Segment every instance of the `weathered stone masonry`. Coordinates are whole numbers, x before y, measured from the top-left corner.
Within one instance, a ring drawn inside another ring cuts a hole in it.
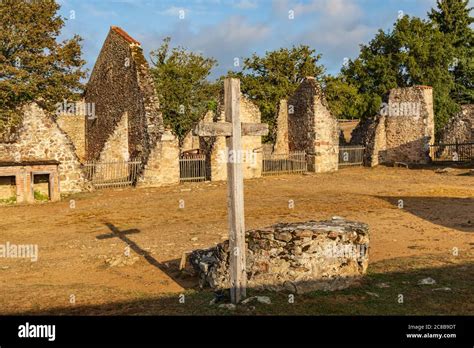
[[[338,170],[339,132],[337,120],[329,111],[322,89],[313,77],[307,77],[301,84],[292,96],[288,101],[288,133],[289,151],[306,151],[308,162],[308,171],[317,172],[329,172]]]
[[[227,179],[227,163],[224,159],[223,154],[226,153],[226,141],[225,137],[200,137],[200,147],[206,155],[207,159],[209,176],[211,181],[222,181]],[[245,155],[243,163],[243,174],[245,179],[261,177],[262,173],[262,136],[242,136],[242,150]],[[254,123],[260,123],[261,119],[261,115],[257,106],[244,96],[240,95],[240,116],[241,122]],[[225,112],[223,98],[223,92],[220,96],[220,101],[218,105],[217,116],[210,112],[207,113],[204,122],[225,122]]]
[[[129,36],[122,29],[115,27],[111,27],[95,65],[85,91],[85,102],[95,104],[96,118],[88,120],[86,128],[87,140],[87,159],[99,159],[107,141],[127,112],[128,114],[128,134],[129,154],[130,158],[146,159],[153,143],[157,141],[158,137],[162,132],[162,121],[157,98],[152,98],[155,96],[152,81],[142,77],[147,73],[142,73],[141,69],[149,69],[140,47],[140,43]]]
[[[463,105],[461,108],[461,112],[451,118],[441,132],[440,139],[439,143],[449,144],[474,142],[474,107],[473,103],[468,105]]]
[[[430,162],[429,151],[429,145],[434,143],[434,117],[432,88],[428,86],[416,86],[412,87],[392,89],[389,94],[388,103],[385,110],[375,117],[362,121],[353,132],[351,143],[365,145],[366,149],[364,161],[365,165],[374,166],[383,163],[392,164],[396,162],[415,163],[426,163]]]
[[[248,288],[263,288],[273,290],[288,290],[294,293],[301,293],[317,290],[331,290],[342,289],[349,286],[366,272],[368,265],[369,230],[366,224],[348,221],[335,216],[331,221],[312,221],[297,223],[280,223],[264,229],[246,231],[247,265]],[[201,287],[208,286],[215,289],[226,289],[230,287],[229,264],[229,242],[225,242],[206,250],[195,250],[189,257],[189,261],[199,278]]]
[[[11,143],[6,143],[0,144],[0,160],[12,162],[42,161],[53,160],[59,162],[59,170],[60,192],[65,193],[78,192],[84,189],[84,180],[81,164],[75,152],[74,146],[71,140],[68,136],[48,114],[36,104],[34,103],[23,108],[23,123],[16,135],[16,140]]]
[[[95,103],[96,118],[88,120],[86,129],[87,145],[87,159],[96,160],[118,161],[132,159],[140,159],[143,164],[143,171],[138,183],[147,186],[158,186],[164,184],[179,183],[179,175],[178,142],[176,138],[168,134],[164,136],[165,132],[159,103],[147,61],[144,57],[140,43],[131,37],[120,28],[113,26],[108,34],[93,70],[85,94],[85,102],[90,103]]]

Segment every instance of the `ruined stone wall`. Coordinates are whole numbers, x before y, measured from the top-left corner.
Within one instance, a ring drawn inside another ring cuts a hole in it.
[[[431,87],[421,86],[392,89],[389,96],[389,109],[393,114],[389,114],[385,117],[386,145],[384,160],[389,163],[397,162],[420,163],[429,163],[429,145],[434,143],[434,119],[432,91]],[[398,116],[396,112],[398,104]]]
[[[84,187],[84,178],[80,161],[75,152],[73,143],[66,133],[60,128],[50,115],[34,103],[23,108],[23,123],[16,136],[17,140],[13,143],[4,144],[0,144],[0,160],[18,162],[24,161],[47,160],[55,160],[60,162],[59,167],[60,193],[80,192]]]
[[[386,162],[386,156],[385,158],[387,141],[386,138],[386,127],[385,116],[378,116],[375,121],[370,130],[373,141],[369,142],[366,153],[369,154],[366,160],[367,164],[372,167]]]
[[[124,112],[121,119],[112,133],[111,133],[99,155],[99,162],[104,162],[127,161],[130,159],[129,143],[128,138],[129,132],[129,128],[128,113]]]
[[[222,181],[227,179],[227,172],[226,151],[227,147],[225,137],[211,137],[208,139],[204,139],[201,143],[201,148],[208,152],[208,162],[210,165],[210,179],[213,181]],[[261,136],[242,136],[241,144],[243,153],[246,155],[242,165],[244,179],[261,177],[262,169],[262,140]],[[261,123],[261,115],[258,107],[244,96],[240,95],[240,114],[241,122],[254,123]],[[218,110],[217,115],[213,117],[213,122],[225,122],[225,113],[223,100],[221,96],[221,100],[218,106]],[[212,115],[204,119],[204,121],[211,122]]]
[[[315,172],[330,172],[338,169],[339,132],[337,120],[329,111],[323,92],[321,88],[313,77],[307,77],[301,84],[289,100],[288,103],[288,138],[290,151],[306,151],[308,160],[308,170]]]
[[[358,144],[366,146],[364,157],[364,165],[375,166],[382,163],[391,164],[395,162],[416,163],[426,163],[430,162],[429,151],[429,145],[434,144],[434,114],[432,88],[427,86],[415,86],[413,87],[392,89],[389,95],[388,104],[384,105],[379,115],[361,121],[352,133],[351,144]]]
[[[288,290],[294,293],[301,293],[317,290],[333,290],[346,288],[366,273],[368,262],[369,232],[366,224],[348,221],[335,216],[331,221],[312,221],[297,223],[281,223],[262,229],[251,230],[246,232],[246,242],[247,246],[246,257],[248,288],[278,290]],[[215,289],[226,289],[230,287],[229,268],[229,242],[225,241],[210,249],[193,251],[189,257],[189,261],[199,278],[201,287],[208,286]]]
[[[380,115],[375,117],[367,118],[360,121],[351,134],[350,145],[362,145],[366,148],[364,153],[363,162],[364,166],[374,166],[379,164],[379,151],[385,149],[385,123],[380,121]]]
[[[276,138],[273,150],[273,153],[278,154],[289,154],[288,125],[288,103],[286,99],[280,100],[277,112],[277,127]]]
[[[157,95],[147,61],[144,57],[140,44],[121,29],[117,27],[111,27],[93,70],[91,78],[86,88],[85,101],[89,103],[95,103],[95,113],[96,119],[88,120],[86,129],[87,141],[87,158],[92,159],[97,159],[101,161],[142,160],[142,169],[137,183],[144,186],[158,186],[179,182],[179,151],[178,140],[169,132],[165,131]]]
[[[196,149],[200,149],[200,141],[199,136],[194,136],[192,133],[192,131],[190,131],[183,140],[182,146],[181,147],[181,151],[187,151]]]
[[[138,182],[138,186],[155,187],[174,184],[178,184],[180,179],[179,156],[180,152],[178,139],[167,129],[156,144],[154,149],[152,150],[148,160],[144,167],[143,173]]]
[[[80,161],[83,162],[86,156],[85,131],[86,123],[86,115],[78,115],[60,114],[57,118],[57,123],[60,128],[68,135],[74,145],[75,151]]]
[[[438,142],[448,144],[453,144],[457,142],[459,143],[474,142],[474,105],[463,105],[461,112],[451,118],[443,129],[440,133],[440,138]]]
[[[112,27],[106,39],[98,58],[86,88],[85,97],[86,102],[95,104],[96,118],[87,121],[86,131],[87,137],[87,159],[96,159],[100,157],[106,143],[110,136],[116,129],[124,113],[128,113],[128,127],[129,157],[141,159],[146,162],[149,154],[163,130],[162,118],[159,109],[159,105],[152,79],[148,72],[148,64],[143,55],[140,45],[119,28]]]

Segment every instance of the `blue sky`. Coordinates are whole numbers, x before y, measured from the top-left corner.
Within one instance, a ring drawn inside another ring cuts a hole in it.
[[[216,78],[230,70],[238,70],[234,65],[234,59],[248,56],[255,52],[261,54],[269,50],[300,44],[307,44],[322,55],[321,63],[325,66],[328,72],[334,74],[338,72],[346,58],[352,58],[358,55],[359,44],[368,42],[380,28],[385,30],[391,27],[400,13],[425,18],[428,10],[436,5],[434,0],[255,0],[57,0],[61,5],[60,14],[68,19],[60,38],[68,38],[77,33],[83,38],[83,54],[90,72],[111,25],[120,26],[141,43],[146,57],[149,58],[149,52],[159,47],[164,37],[168,36],[172,37],[172,45],[179,45],[217,59],[219,64],[211,76]]]

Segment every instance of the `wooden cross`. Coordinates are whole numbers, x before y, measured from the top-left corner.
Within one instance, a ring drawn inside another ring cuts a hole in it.
[[[246,282],[247,278],[246,265],[244,205],[243,176],[242,164],[237,161],[227,161],[227,168],[228,200],[228,213],[229,231],[231,299],[232,303],[236,304],[246,297]],[[240,154],[242,150],[241,143],[241,136],[260,136],[268,134],[268,125],[259,123],[240,123],[240,80],[235,78],[226,78],[224,82],[224,92],[225,122],[211,123],[200,123],[194,130],[194,135],[203,136],[226,136],[226,143],[229,153]],[[233,156],[237,158],[241,156]]]

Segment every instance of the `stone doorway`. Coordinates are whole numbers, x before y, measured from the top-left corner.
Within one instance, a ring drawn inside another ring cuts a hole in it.
[[[31,175],[32,175],[31,179],[32,187],[32,193],[35,201],[47,201],[51,200],[51,177],[50,173],[42,172],[32,172]]]

